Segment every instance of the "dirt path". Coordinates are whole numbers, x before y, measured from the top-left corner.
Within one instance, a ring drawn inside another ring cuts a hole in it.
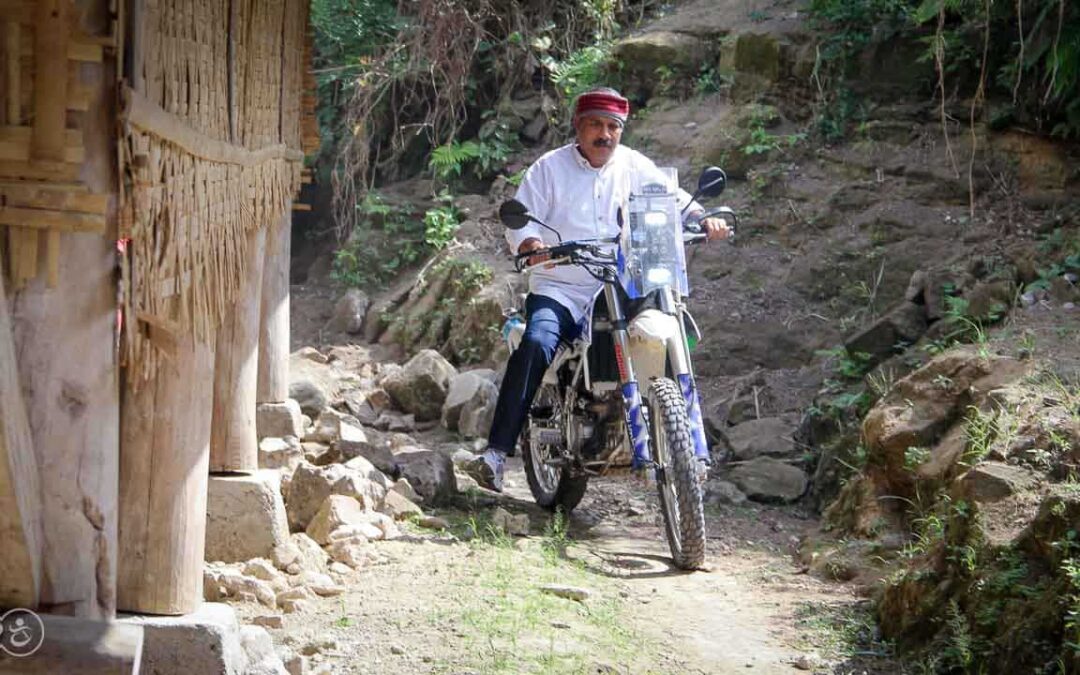
[[[311,613],[286,615],[283,628],[273,630],[275,644],[308,655],[313,672],[354,673],[696,673],[897,672],[891,669],[837,669],[844,655],[837,651],[835,626],[820,617],[846,617],[858,603],[847,587],[821,582],[799,572],[790,553],[799,533],[815,522],[795,510],[762,506],[710,508],[707,517],[710,539],[709,569],[689,574],[671,568],[654,497],[625,476],[595,480],[565,531],[532,504],[519,465],[512,460],[506,495],[498,499],[475,492],[457,508],[438,512],[452,524],[450,533],[413,529],[401,539],[371,545],[372,564],[340,579],[349,590],[341,597],[321,599]],[[530,516],[530,536],[509,538],[489,526],[496,508]],[[545,593],[540,587],[554,583],[587,589],[591,597],[580,603]],[[238,612],[246,622],[262,614],[257,605],[239,605]]]

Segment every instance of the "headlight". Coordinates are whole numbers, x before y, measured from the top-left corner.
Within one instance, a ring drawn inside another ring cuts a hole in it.
[[[650,211],[644,213],[644,216],[643,220],[645,225],[653,227],[666,225],[668,221],[667,213],[663,211]]]
[[[646,274],[646,279],[649,284],[662,285],[671,283],[672,277],[670,270],[663,268],[651,268]]]

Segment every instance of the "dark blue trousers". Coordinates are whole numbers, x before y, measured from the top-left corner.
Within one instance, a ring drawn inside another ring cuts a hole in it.
[[[526,301],[526,328],[521,343],[510,357],[498,396],[493,424],[488,438],[489,448],[512,454],[519,435],[524,427],[530,407],[544,375],[552,361],[560,342],[569,342],[577,336],[579,330],[569,310],[553,299],[540,295],[530,294]]]

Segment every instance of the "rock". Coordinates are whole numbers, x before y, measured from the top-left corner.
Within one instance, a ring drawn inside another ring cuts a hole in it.
[[[207,566],[204,570],[204,597],[209,600],[214,601],[230,598],[258,602],[268,606],[274,606],[275,590],[270,583],[250,576],[246,576],[234,567],[217,567]]]
[[[421,502],[423,498],[415,491],[410,483],[405,478],[399,478],[393,485],[390,490],[404,497],[414,503]]]
[[[1029,469],[998,462],[982,462],[971,469],[961,478],[968,495],[977,502],[994,502],[1022,492],[1031,491],[1038,483],[1038,476]]]
[[[290,391],[289,398],[296,400],[303,413],[314,419],[338,396],[341,386],[340,382],[343,374],[336,366],[328,363],[326,357],[311,348],[306,348],[290,354],[289,365]]]
[[[450,530],[450,524],[446,519],[435,516],[426,515],[417,519],[416,522],[419,526],[427,529],[442,530]]]
[[[793,502],[804,494],[808,486],[807,476],[801,469],[767,457],[759,457],[734,467],[729,474],[729,480],[752,500],[764,502]]]
[[[347,462],[358,457],[363,458],[381,472],[388,475],[394,475],[397,471],[392,452],[387,438],[382,434],[373,430],[362,430],[351,425],[344,425],[341,430],[341,437],[336,446],[342,461]]]
[[[380,470],[371,462],[363,456],[357,456],[345,461],[344,466],[349,469],[357,472],[362,476],[375,483],[388,491],[394,484],[387,475]]]
[[[326,387],[313,380],[290,380],[289,393],[290,399],[297,401],[302,411],[310,416],[315,416],[330,402]]]
[[[342,393],[342,399],[350,414],[359,422],[363,425],[369,427],[375,426],[379,413],[370,402],[368,393],[355,389]]]
[[[280,570],[286,570],[289,566],[295,562],[300,562],[302,554],[300,549],[294,541],[290,539],[276,546],[272,552],[271,559],[275,567]]]
[[[284,574],[275,567],[270,561],[261,558],[257,558],[247,562],[243,569],[243,574],[267,582],[276,590],[280,590],[288,586],[288,582]]]
[[[370,301],[366,294],[358,289],[349,289],[344,295],[339,298],[335,304],[333,315],[326,325],[324,330],[332,332],[344,332],[350,334],[358,334],[362,332],[364,319],[370,305]]]
[[[416,430],[417,426],[415,416],[411,414],[403,414],[391,411],[386,411],[380,414],[375,424],[375,428],[385,431],[401,433],[408,433]]]
[[[410,500],[393,490],[387,492],[382,505],[378,510],[396,520],[403,520],[413,515],[422,515],[422,509]]]
[[[265,615],[257,616],[252,619],[252,623],[256,625],[268,628],[280,629],[284,627],[283,615]]]
[[[397,645],[391,645],[390,652],[395,655],[405,655],[405,650],[401,646]]]
[[[284,664],[274,649],[272,638],[265,628],[257,625],[247,625],[240,628],[240,642],[249,662],[243,675],[283,675],[287,673]]]
[[[453,464],[446,456],[435,451],[413,447],[408,447],[394,454],[395,463],[400,467],[401,474],[424,499],[425,504],[436,505],[450,501],[456,496],[457,488]]]
[[[328,567],[329,571],[334,574],[339,575],[346,575],[352,571],[352,568],[340,562],[334,561]]]
[[[447,396],[442,409],[441,421],[446,430],[457,431],[464,410],[468,408],[485,407],[497,397],[497,390],[491,382],[481,375],[470,372],[465,372],[457,375],[451,380]]]
[[[362,508],[375,509],[381,502],[385,493],[385,488],[364,476],[360,472],[345,465],[333,464],[323,467],[317,467],[303,462],[296,470],[290,483],[287,502],[288,520],[290,527],[294,530],[305,530],[315,514],[329,495],[342,495],[355,498]]]
[[[358,426],[358,422],[350,416],[330,407],[326,407],[321,411],[313,429],[306,434],[304,438],[305,442],[317,442],[329,444],[335,443],[339,438],[342,424],[352,423]]]
[[[305,656],[298,654],[291,654],[284,658],[283,659],[287,672],[288,670],[289,675],[307,675],[307,660]]]
[[[994,281],[990,282],[979,282],[963,295],[967,302],[966,315],[980,321],[991,321],[1002,317],[1007,314],[1012,305],[1016,289],[1014,283],[1010,281]]]
[[[303,441],[301,445],[303,456],[309,463],[318,466],[324,466],[334,462],[337,458],[336,452],[332,451],[328,444],[309,441]]]
[[[925,333],[927,326],[924,308],[911,302],[905,301],[872,324],[846,341],[845,348],[849,354],[855,355],[864,354],[869,356],[871,365],[876,363],[896,353],[898,345],[915,343]]]
[[[302,413],[299,403],[295,400],[289,399],[282,403],[261,403],[256,406],[256,426],[258,438],[274,437],[281,438],[289,436],[299,438],[303,436],[304,430],[302,424]]]
[[[775,82],[780,75],[781,57],[781,48],[776,36],[768,33],[748,33],[735,34],[722,48],[720,59],[720,70],[735,74],[747,74],[762,78],[768,82]]]
[[[592,596],[592,592],[588,589],[577,587],[553,584],[546,584],[539,587],[541,592],[576,601],[583,602]]]
[[[530,524],[527,514],[513,515],[501,508],[497,508],[492,515],[492,522],[493,526],[500,529],[510,536],[528,536]]]
[[[286,469],[290,471],[294,470],[303,459],[303,450],[297,438],[291,436],[287,438],[267,437],[262,439],[259,443],[258,456],[258,466],[262,469]]]
[[[456,374],[456,370],[439,352],[429,349],[420,352],[406,363],[402,370],[388,376],[381,383],[394,401],[402,410],[414,414],[419,421],[438,420],[449,389],[450,381]]]
[[[354,537],[332,542],[326,549],[330,556],[335,562],[355,569],[365,566],[369,561],[369,551],[366,538],[360,537]]]
[[[270,558],[276,547],[288,540],[288,527],[285,508],[280,491],[280,474],[274,470],[261,470],[252,475],[209,476],[207,500],[205,558],[212,561],[239,562],[261,557]]]
[[[309,361],[318,364],[328,364],[328,358],[314,347],[306,346],[297,350],[290,356],[290,360],[298,360]]]
[[[463,408],[459,422],[458,431],[463,437],[471,439],[478,438],[487,438],[494,420],[498,390],[492,385],[493,389],[488,389],[485,396],[493,393],[495,395],[482,405],[479,404],[479,399],[475,398]]]
[[[276,597],[277,604],[281,605],[287,601],[294,600],[299,600],[316,601],[317,597],[314,592],[306,586],[300,585],[278,593]]]
[[[707,504],[724,504],[739,505],[747,501],[746,495],[736,487],[733,483],[722,480],[712,480],[705,484],[705,492],[704,499]]]
[[[117,622],[141,627],[143,631],[141,659],[141,672],[157,675],[185,675],[193,673],[217,673],[236,675],[243,673],[247,661],[240,638],[240,631],[235,612],[232,607],[219,603],[206,602],[192,612],[180,616],[118,615]]]
[[[314,604],[310,601],[295,599],[289,599],[281,602],[280,606],[285,614],[302,613],[311,613],[314,609]]]
[[[792,440],[796,425],[793,420],[781,417],[773,417],[747,421],[727,429],[725,434],[734,458],[738,460],[752,459],[759,456],[790,456],[796,449]]]
[[[619,40],[613,48],[613,59],[624,66],[622,76],[633,82],[634,94],[646,99],[656,93],[655,83],[661,80],[656,71],[662,68],[670,72],[677,72],[686,77],[696,75],[701,63],[707,60],[709,50],[707,42],[683,32],[651,31]]]
[[[330,534],[339,528],[363,522],[363,506],[354,498],[349,496],[332,494],[326,497],[320,509],[311,520],[307,527],[306,532],[315,542],[324,545],[330,541]]]
[[[318,543],[305,533],[295,533],[290,536],[290,540],[297,548],[300,552],[300,566],[302,570],[321,572],[325,569],[330,558]]]

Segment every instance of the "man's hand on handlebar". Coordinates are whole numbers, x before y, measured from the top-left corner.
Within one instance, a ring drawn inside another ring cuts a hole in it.
[[[708,241],[721,240],[728,238],[732,234],[732,230],[723,218],[711,217],[700,221],[702,230],[706,235]]]
[[[521,256],[525,255],[532,251],[539,251],[534,255],[527,256],[524,260],[526,266],[532,266],[541,263],[546,262],[550,260],[550,254],[540,239],[536,238],[530,238],[522,242],[518,249],[518,255]]]

